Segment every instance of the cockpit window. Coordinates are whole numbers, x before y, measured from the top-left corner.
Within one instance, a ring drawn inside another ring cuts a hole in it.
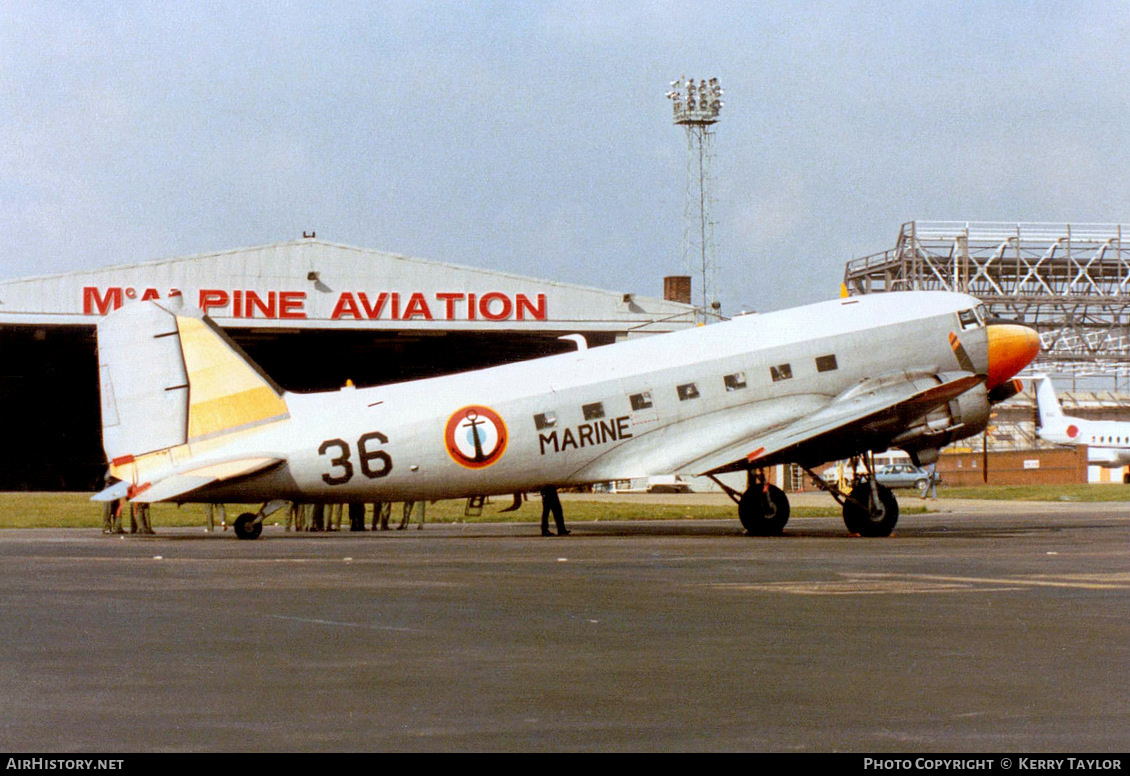
[[[980,325],[979,319],[976,313],[973,309],[966,309],[968,310],[963,310],[958,313],[960,322],[963,330],[965,329],[974,328]]]

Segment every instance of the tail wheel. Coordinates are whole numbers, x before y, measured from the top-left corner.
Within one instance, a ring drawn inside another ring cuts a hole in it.
[[[779,535],[788,521],[790,509],[787,497],[781,489],[771,485],[753,485],[742,495],[738,508],[741,523],[751,535],[762,536]]]
[[[891,490],[885,486],[874,484],[878,489],[876,504],[872,504],[871,497],[872,482],[863,482],[855,487],[843,505],[843,517],[845,524],[850,532],[869,537],[882,537],[889,536],[897,523],[899,509],[897,501]]]
[[[234,524],[234,531],[238,539],[247,540],[257,539],[262,531],[262,522],[257,522],[255,513],[244,513],[237,518]]]

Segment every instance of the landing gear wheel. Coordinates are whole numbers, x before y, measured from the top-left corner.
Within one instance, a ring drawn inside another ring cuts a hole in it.
[[[256,522],[256,515],[253,513],[244,513],[237,518],[234,524],[234,531],[238,539],[245,540],[250,540],[255,539],[262,533],[262,522]]]
[[[898,503],[891,490],[884,486],[878,484],[878,504],[871,504],[871,493],[872,483],[866,481],[856,486],[843,506],[843,517],[845,524],[850,532],[869,537],[882,537],[889,536],[893,530],[898,518]]]
[[[738,508],[741,523],[751,535],[762,536],[779,535],[788,521],[790,509],[787,497],[781,489],[771,485],[765,486],[753,485],[742,495]]]

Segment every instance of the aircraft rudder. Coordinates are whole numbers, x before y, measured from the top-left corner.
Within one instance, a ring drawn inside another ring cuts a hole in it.
[[[1037,432],[1040,437],[1053,441],[1069,441],[1073,435],[1070,429],[1072,419],[1065,416],[1050,379],[1045,375],[1035,375],[1035,383],[1036,401],[1038,418],[1037,425]]]
[[[187,382],[176,332],[175,316],[157,305],[146,303],[125,306],[99,321],[96,327],[103,443],[108,460],[113,461],[124,457],[172,447],[185,441],[187,414]]]

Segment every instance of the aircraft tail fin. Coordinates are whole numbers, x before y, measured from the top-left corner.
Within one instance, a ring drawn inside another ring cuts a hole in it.
[[[1035,375],[1035,382],[1039,429],[1045,433],[1054,433],[1067,423],[1060,404],[1056,396],[1051,380],[1045,375]]]
[[[122,307],[99,322],[97,327],[104,449],[111,463],[152,453],[196,444],[290,416],[282,389],[261,371],[226,334],[202,314],[150,302]],[[191,450],[185,447],[185,455],[191,458]]]

